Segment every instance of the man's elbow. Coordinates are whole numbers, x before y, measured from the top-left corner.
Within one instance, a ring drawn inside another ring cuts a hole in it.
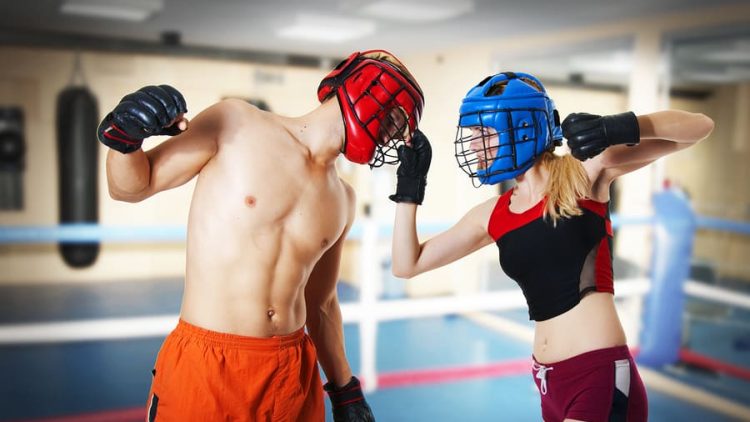
[[[407,279],[409,279],[415,276],[416,274],[413,269],[414,268],[408,268],[396,266],[394,264],[391,271],[394,276],[398,278]]]
[[[109,192],[109,196],[114,200],[123,202],[134,203],[140,202],[148,196],[143,194],[142,192],[137,194],[129,193],[114,189],[110,185]]]

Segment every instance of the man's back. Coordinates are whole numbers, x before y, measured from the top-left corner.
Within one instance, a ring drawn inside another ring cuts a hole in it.
[[[217,104],[221,118],[215,155],[200,171],[191,206],[188,229],[186,287],[181,318],[196,325],[217,331],[263,337],[291,333],[305,324],[305,284],[316,262],[344,233],[353,199],[353,191],[339,179],[332,163],[316,164],[307,145],[300,140],[308,136],[305,117],[291,119],[261,111],[240,101],[230,100]]]

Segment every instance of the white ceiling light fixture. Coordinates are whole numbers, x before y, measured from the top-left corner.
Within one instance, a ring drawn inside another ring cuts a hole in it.
[[[128,21],[131,22],[140,22],[145,20],[163,9],[164,5],[164,0],[64,0],[61,4],[60,9],[61,13],[65,14],[97,18]]]
[[[474,9],[474,0],[413,0],[409,2],[390,0],[378,0],[362,8],[362,13],[369,16],[387,20],[393,20],[411,22],[433,22],[442,21],[457,17],[464,14],[471,13]]]
[[[375,32],[376,26],[373,21],[348,17],[341,17],[326,15],[304,14],[297,14],[295,22],[287,26],[279,28],[276,33],[278,37],[306,41],[312,41],[330,43],[338,43],[363,37],[371,34]]]
[[[628,51],[612,51],[606,52],[584,53],[572,56],[568,60],[568,64],[571,71],[575,71],[583,73],[591,73],[596,72],[604,74],[621,75],[628,75],[631,71],[633,67],[633,63],[632,54]]]
[[[741,38],[728,43],[718,44],[711,46],[710,51],[706,51],[702,56],[706,61],[731,64],[750,64],[750,38]]]

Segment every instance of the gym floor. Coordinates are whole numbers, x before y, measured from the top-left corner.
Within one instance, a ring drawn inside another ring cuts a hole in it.
[[[447,316],[383,322],[378,325],[377,367],[379,374],[379,389],[367,397],[378,419],[382,421],[541,421],[539,396],[530,373],[530,344],[489,328],[463,316]],[[0,420],[49,421],[142,421],[151,377],[150,371],[163,338],[136,338],[123,340],[0,346]],[[5,324],[173,314],[178,312],[182,283],[177,279],[68,286],[0,287],[0,320]],[[741,368],[750,369],[750,331],[747,324],[750,314],[736,310],[725,311],[711,310],[711,305],[691,300],[687,309],[698,310],[688,316],[690,327],[688,339],[690,349]],[[683,364],[656,370],[660,375],[745,406],[750,402],[750,381]],[[685,399],[651,388],[648,384],[650,421],[728,421],[735,420]],[[345,325],[347,353],[354,372],[359,372],[359,330],[357,325]],[[523,310],[490,314],[532,327]],[[342,302],[356,300],[357,291],[342,283],[339,292]]]

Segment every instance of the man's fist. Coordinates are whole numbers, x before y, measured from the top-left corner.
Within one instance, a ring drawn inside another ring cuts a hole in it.
[[[99,126],[97,134],[100,141],[109,147],[124,153],[132,152],[140,148],[143,140],[149,136],[160,135],[176,135],[183,131],[180,127],[182,115],[187,112],[186,102],[182,95],[173,87],[166,85],[147,86],[123,97],[116,107],[104,119]]]
[[[332,382],[328,382],[324,387],[329,396],[332,406],[334,422],[374,422],[375,419],[370,408],[363,395],[359,381],[356,377],[352,377],[349,383],[342,387],[336,387]]]

